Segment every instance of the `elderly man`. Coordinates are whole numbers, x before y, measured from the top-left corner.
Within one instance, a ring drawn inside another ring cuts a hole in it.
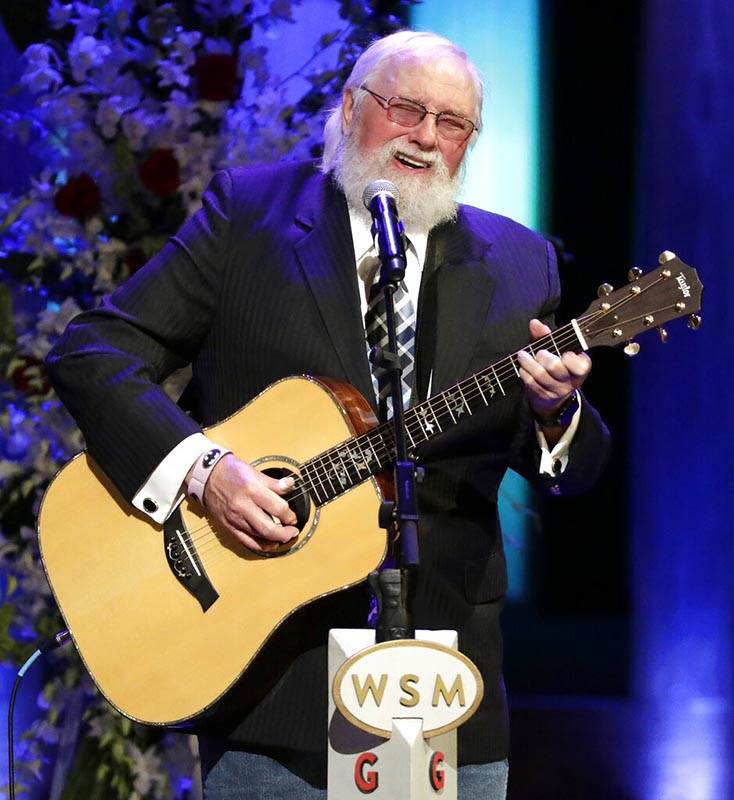
[[[455,203],[466,153],[479,132],[482,97],[480,76],[463,51],[440,36],[404,31],[374,43],[356,63],[338,107],[326,122],[324,164],[294,163],[229,170],[214,177],[200,210],[150,262],[99,308],[76,317],[48,362],[56,387],[84,431],[90,452],[129,501],[161,523],[187,491],[199,499],[219,526],[253,551],[265,551],[297,534],[295,515],[284,499],[292,480],[268,477],[231,453],[216,460],[200,427],[224,419],[280,377],[306,372],[350,381],[377,408],[363,325],[377,264],[361,192],[373,179],[384,178],[397,184],[407,236],[406,314],[418,333],[412,397],[426,398],[526,344],[528,338],[547,335],[560,294],[553,249],[540,237],[508,219]],[[594,409],[576,393],[591,368],[587,355],[521,352],[520,383],[496,404],[470,416],[418,449],[427,474],[419,489],[422,564],[415,600],[416,627],[458,629],[460,646],[483,671],[485,698],[474,718],[459,730],[460,795],[504,798],[507,778],[508,723],[501,669],[500,611],[507,578],[497,514],[497,488],[509,465],[556,494],[580,491],[596,479],[605,458],[608,436]],[[316,601],[289,618],[272,637],[246,676],[245,709],[237,718],[201,735],[201,751],[208,799],[325,797],[326,639],[331,627],[363,627],[369,603],[361,586]],[[157,385],[168,373],[190,361],[194,376],[185,394],[190,416],[170,401]]]

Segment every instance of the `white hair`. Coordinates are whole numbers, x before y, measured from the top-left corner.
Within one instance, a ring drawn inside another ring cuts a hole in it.
[[[389,35],[372,43],[358,58],[344,86],[344,90],[359,88],[376,76],[384,63],[395,58],[419,57],[426,58],[450,55],[462,61],[473,84],[476,98],[475,119],[480,120],[481,116],[483,96],[483,83],[478,69],[471,61],[464,50],[446,38],[430,32],[420,32],[404,30]],[[333,167],[339,143],[342,137],[342,125],[341,120],[342,100],[330,110],[324,126],[324,149],[321,167],[323,172],[329,172]],[[363,100],[358,94],[354,100],[356,113]],[[476,130],[471,136],[476,137]]]

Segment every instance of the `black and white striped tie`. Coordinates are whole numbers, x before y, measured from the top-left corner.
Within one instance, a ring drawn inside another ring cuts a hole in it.
[[[415,313],[413,305],[403,281],[393,294],[397,334],[398,355],[402,371],[402,393],[404,408],[408,407],[412,391],[415,347]],[[365,316],[365,328],[370,348],[377,346],[384,349],[388,347],[388,338],[384,297],[378,280],[372,284],[368,300],[368,307]],[[389,373],[383,368],[372,366],[373,374],[376,378],[379,418],[382,423],[392,417],[392,399],[390,395]]]

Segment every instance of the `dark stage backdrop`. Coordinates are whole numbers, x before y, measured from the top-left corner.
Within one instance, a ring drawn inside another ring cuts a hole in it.
[[[641,258],[663,244],[699,268],[704,285],[704,325],[697,334],[671,328],[671,344],[656,347],[654,361],[645,369],[634,369],[630,411],[630,470],[627,483],[630,502],[631,579],[634,615],[635,695],[652,710],[664,738],[657,752],[647,753],[651,790],[661,797],[674,781],[682,797],[721,798],[734,796],[732,768],[732,697],[734,529],[731,506],[734,499],[734,414],[731,406],[734,282],[730,240],[734,210],[734,5],[726,0],[648,0],[643,40],[636,219],[636,254]],[[676,767],[686,777],[676,782]],[[676,752],[684,757],[673,765]]]
[[[543,174],[547,176],[547,233],[561,240],[563,299],[558,319],[565,322],[584,311],[596,296],[597,287],[605,281],[621,287],[634,260],[635,169],[641,12],[638,3],[593,3],[571,2],[541,2],[542,83],[547,87],[542,118]],[[526,604],[508,606],[505,615],[507,678],[511,691],[526,693],[581,693],[623,695],[629,690],[631,665],[628,571],[627,493],[629,365],[621,350],[597,349],[591,353],[594,365],[585,391],[606,419],[615,440],[611,462],[599,486],[583,497],[542,501],[541,532],[531,540],[532,591]],[[654,250],[638,264],[646,269],[655,265]],[[640,362],[650,355],[643,341]]]

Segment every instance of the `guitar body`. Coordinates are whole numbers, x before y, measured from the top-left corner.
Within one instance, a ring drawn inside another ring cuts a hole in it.
[[[176,725],[201,715],[234,685],[280,622],[303,604],[360,582],[385,558],[385,533],[378,525],[378,512],[382,497],[376,478],[370,478],[323,505],[311,504],[299,538],[276,554],[264,557],[247,550],[229,535],[215,530],[198,505],[184,501],[178,523],[168,535],[184,534],[184,551],[195,550],[199,566],[213,591],[203,601],[188,591],[176,574],[183,561],[168,556],[164,530],[124,501],[85,452],[67,464],[52,482],[41,506],[38,528],[42,560],[55,597],[85,665],[103,695],[124,715],[149,724]],[[262,469],[277,467],[298,472],[298,466],[321,452],[370,428],[376,423],[369,405],[350,385],[297,376],[276,383],[227,420],[208,429],[209,437]]]

